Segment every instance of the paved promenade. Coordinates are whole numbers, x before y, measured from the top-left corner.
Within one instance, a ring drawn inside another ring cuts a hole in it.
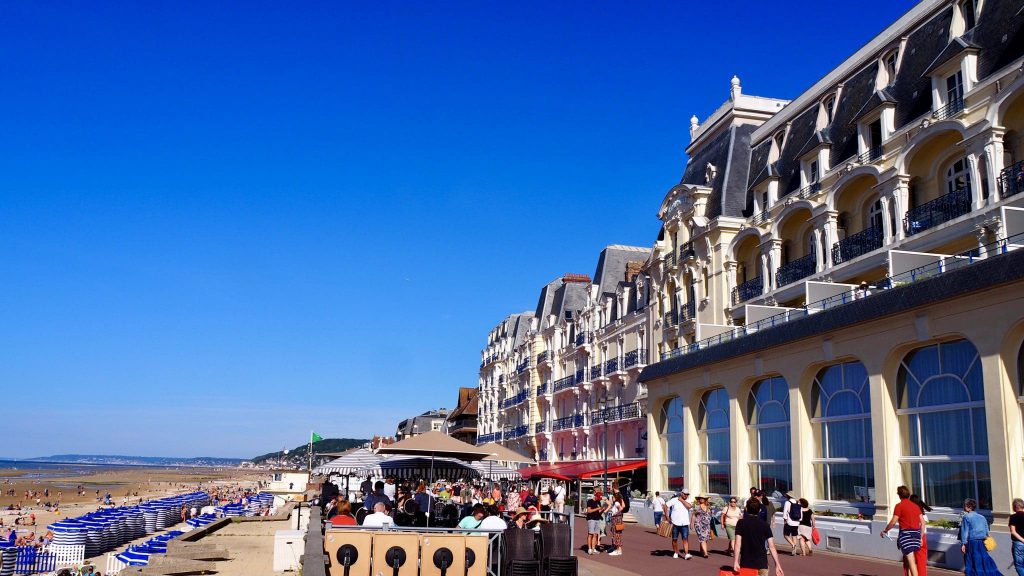
[[[586,523],[578,519],[575,523],[575,539],[580,565],[581,576],[677,576],[682,573],[692,576],[718,576],[721,568],[731,568],[733,560],[726,552],[727,542],[724,538],[717,538],[710,544],[710,558],[706,559],[696,556],[689,560],[672,558],[671,540],[660,537],[652,530],[633,524],[628,525],[624,535],[623,556],[611,556],[607,554],[589,555],[585,554],[586,532]],[[815,550],[813,556],[807,557],[790,555],[788,545],[780,545],[779,549],[782,566],[787,576],[902,576],[902,567],[895,562],[877,561]],[[961,573],[929,567],[929,575],[948,576]],[[691,535],[691,553],[699,549],[695,538]],[[879,546],[892,545],[889,541],[879,542]],[[775,574],[773,562],[771,573]],[[602,541],[606,543],[610,540],[606,538]]]

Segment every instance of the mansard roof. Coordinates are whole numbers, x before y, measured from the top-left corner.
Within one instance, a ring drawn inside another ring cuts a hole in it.
[[[975,51],[979,49],[979,46],[968,40],[964,37],[957,37],[952,40],[934,59],[922,75],[929,76],[937,69],[961,54],[967,51]]]

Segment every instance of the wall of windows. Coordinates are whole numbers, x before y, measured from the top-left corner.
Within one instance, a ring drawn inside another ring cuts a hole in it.
[[[817,443],[817,457],[814,461],[818,495],[820,499],[842,501],[874,501],[874,478],[872,456],[872,439],[870,417],[870,395],[867,370],[861,362],[847,362],[823,368],[816,376],[812,384],[811,393],[812,424]]]
[[[751,464],[753,477],[757,479],[755,484],[765,491],[786,493],[792,488],[789,396],[788,385],[783,377],[773,377],[756,383],[750,390],[747,407],[747,419],[751,430],[752,454]]]
[[[901,459],[905,479],[913,491],[920,493],[931,505],[954,508],[962,506],[964,498],[976,498],[981,509],[992,509],[991,484],[989,470],[987,434],[981,366],[976,348],[966,339],[916,349],[905,356],[897,375],[898,415],[900,420],[904,455]]]
[[[731,494],[731,488],[729,416],[729,397],[725,389],[719,388],[705,392],[701,399],[699,409],[699,434],[701,438],[702,458],[700,465],[707,492],[718,494]]]
[[[677,490],[685,486],[684,465],[683,420],[683,407],[682,400],[677,397],[664,402],[662,409],[662,436],[665,442],[663,472],[667,487],[671,490]]]

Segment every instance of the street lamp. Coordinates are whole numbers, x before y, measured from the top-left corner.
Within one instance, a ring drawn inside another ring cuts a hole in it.
[[[604,424],[603,452],[604,468],[604,493],[608,495],[608,420],[607,391],[605,391],[599,404],[601,417]]]

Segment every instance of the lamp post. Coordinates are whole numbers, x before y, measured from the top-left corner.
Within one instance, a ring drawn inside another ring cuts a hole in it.
[[[605,391],[599,404],[601,417],[604,425],[603,451],[604,469],[604,493],[608,495],[608,420],[607,391]]]

